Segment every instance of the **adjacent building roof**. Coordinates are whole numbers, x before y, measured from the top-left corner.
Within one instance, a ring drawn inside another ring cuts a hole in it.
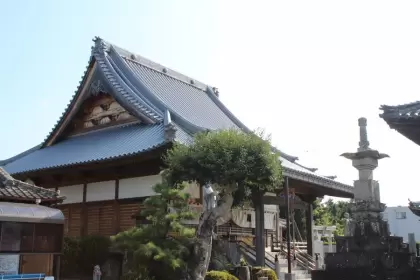
[[[74,96],[60,119],[42,144],[10,159],[0,162],[10,174],[17,174],[58,167],[98,161],[132,155],[153,149],[172,141],[190,142],[195,133],[208,130],[236,128],[247,132],[251,131],[228,110],[220,100],[216,89],[163,66],[107,42],[97,37],[94,41],[94,45],[86,72]],[[62,140],[58,140],[62,129],[75,113],[74,107],[78,105],[86,93],[83,89],[91,71],[102,79],[111,90],[110,94],[128,111],[139,119],[142,123],[106,129],[72,137]],[[330,178],[315,174],[316,169],[307,168],[297,163],[298,158],[280,151],[285,175],[293,178],[340,191],[344,194],[353,194],[353,187],[337,182]]]
[[[46,207],[47,206],[20,203],[0,202],[0,221],[20,222],[29,223],[43,223],[64,224],[65,218],[62,212],[58,209]]]
[[[60,196],[57,192],[52,190],[41,188],[29,183],[23,182],[14,178],[2,168],[0,166],[0,201],[13,201],[28,202],[35,203],[38,198],[40,203],[44,203],[49,204],[62,201],[66,198]]]
[[[384,119],[390,127],[390,128],[394,129],[420,146],[420,101],[407,104],[394,106],[383,105],[379,108],[384,112],[379,116]]]

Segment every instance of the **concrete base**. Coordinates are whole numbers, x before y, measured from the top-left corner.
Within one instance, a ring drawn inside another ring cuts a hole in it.
[[[292,273],[288,274],[290,273],[285,273],[285,278],[283,279],[288,280],[296,280],[296,275]]]

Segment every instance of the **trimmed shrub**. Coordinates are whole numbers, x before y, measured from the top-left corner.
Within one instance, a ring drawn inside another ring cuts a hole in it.
[[[109,256],[109,252],[111,244],[111,241],[109,237],[102,236],[96,235],[89,235],[81,238],[79,242],[80,244],[80,248],[81,252],[80,259],[81,264],[80,264],[83,274],[87,275],[91,273],[95,265],[103,265]]]
[[[226,271],[210,271],[206,273],[206,275],[205,280],[238,280],[238,278],[233,275],[232,275]]]
[[[91,275],[93,270],[94,265],[103,265],[103,264],[109,256],[109,250],[111,242],[109,237],[99,236],[92,236],[94,235],[78,238],[66,237],[64,238],[62,262],[61,269],[61,275],[64,277],[72,277],[84,275]]]
[[[80,265],[80,259],[79,261],[80,253],[80,247],[79,240],[75,238],[65,237],[64,236],[63,245],[63,254],[61,260],[61,274],[65,277],[67,277],[76,276],[80,270],[79,263]]]
[[[276,273],[271,269],[270,268],[262,267],[253,267],[251,271],[252,279],[258,280],[258,277],[268,277],[268,280],[278,280]]]

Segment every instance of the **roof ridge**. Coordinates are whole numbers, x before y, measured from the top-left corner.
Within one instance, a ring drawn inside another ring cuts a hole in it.
[[[149,90],[133,73],[128,63],[115,48],[114,46],[110,46],[109,51],[109,56],[114,63],[119,64],[117,65],[122,71],[124,67],[127,71],[125,78],[132,84],[134,93],[138,93],[146,100],[150,102],[160,110],[163,112],[167,110],[168,108],[164,101],[158,96],[154,93]],[[180,115],[179,113],[173,110],[170,110],[174,120],[179,122],[185,128],[192,131],[196,131],[196,132],[205,130],[205,129],[193,123],[189,120]]]
[[[179,71],[172,69],[145,57],[137,54],[103,39],[96,37],[103,41],[106,45],[106,49],[109,50],[112,46],[120,55],[120,56],[133,62],[145,67],[174,79],[201,90],[205,92],[206,88],[208,85],[184,74]],[[193,83],[190,82],[193,81]]]
[[[139,58],[142,60],[150,61],[150,63],[155,63],[152,61],[146,58],[139,56],[135,59],[120,54],[120,56],[127,60],[128,60],[139,65],[147,68],[153,71],[166,76],[173,79],[181,82],[187,85],[198,89],[204,92],[208,85],[204,83],[189,77],[181,73],[166,67],[157,63],[154,64],[156,64],[160,66],[162,66],[162,70],[160,70],[152,66],[137,60]],[[184,76],[188,79],[189,79],[189,82],[186,81],[174,75],[170,75],[171,73]],[[202,85],[202,87],[201,87],[196,84]]]
[[[414,101],[416,102],[404,103],[406,104],[392,105],[382,105],[380,106],[380,110],[395,110],[406,109],[410,107],[420,105],[420,101]]]

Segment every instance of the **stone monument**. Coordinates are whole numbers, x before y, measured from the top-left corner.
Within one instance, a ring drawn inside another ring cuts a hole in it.
[[[380,201],[380,194],[379,183],[373,179],[373,171],[378,165],[378,161],[389,156],[370,148],[367,135],[367,122],[365,118],[359,118],[360,139],[359,147],[356,153],[345,153],[341,155],[352,161],[352,165],[358,170],[359,176],[358,180],[354,181],[354,198],[350,204],[350,216],[346,215],[345,236],[336,236],[336,253],[327,253],[325,259],[325,270],[312,270],[312,280],[363,280],[367,279],[386,280],[414,280],[413,254],[409,252],[407,244],[403,244],[403,238],[390,236],[388,223],[381,218],[386,206]]]

